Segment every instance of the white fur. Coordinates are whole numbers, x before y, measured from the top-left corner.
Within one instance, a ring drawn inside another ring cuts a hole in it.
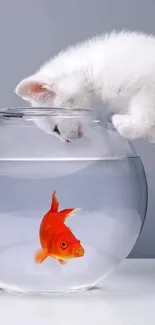
[[[21,81],[14,92],[26,100],[30,102],[32,106],[74,108],[90,107],[95,98],[101,99],[107,104],[109,114],[112,115],[112,122],[119,133],[124,137],[131,139],[145,137],[149,138],[155,134],[155,37],[140,33],[123,31],[121,32],[114,32],[96,37],[61,52],[55,57],[45,64],[33,75]],[[42,123],[36,120],[37,125],[46,131],[53,132],[55,125],[59,127],[61,137],[66,140],[69,136],[70,131],[63,134],[63,123],[58,119],[55,121],[48,118]],[[33,85],[41,85],[41,91],[33,89]],[[77,126],[74,138],[78,137],[78,128]]]

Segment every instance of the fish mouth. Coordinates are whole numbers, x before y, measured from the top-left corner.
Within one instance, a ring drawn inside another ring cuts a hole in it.
[[[76,257],[80,257],[84,256],[84,249],[82,246],[81,248],[75,249],[74,252],[74,256]]]

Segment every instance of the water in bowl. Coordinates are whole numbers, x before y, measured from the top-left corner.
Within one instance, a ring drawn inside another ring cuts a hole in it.
[[[140,233],[145,215],[147,192],[144,170],[140,158],[133,157],[129,158],[90,160],[88,164],[79,159],[70,161],[64,160],[10,160],[0,160],[0,287],[13,292],[45,293],[60,292],[70,292],[75,290],[88,288],[94,285],[100,280],[109,274],[131,251]],[[40,246],[39,233],[39,228],[41,220],[50,207],[52,194],[55,189],[61,209],[70,208],[81,208],[75,216],[67,219],[66,223],[81,242],[85,250],[84,256],[80,258],[69,260],[66,265],[62,265],[55,259],[49,257],[41,264],[36,264],[34,260],[34,254]]]

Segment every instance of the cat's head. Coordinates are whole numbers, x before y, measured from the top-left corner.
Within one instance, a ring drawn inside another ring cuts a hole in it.
[[[17,86],[15,90],[16,94],[25,100],[29,102],[32,107],[61,108],[68,108],[66,109],[83,108],[90,103],[90,95],[87,91],[85,82],[84,77],[82,74],[75,72],[67,75],[63,75],[53,78],[49,78],[43,74],[37,73],[27,78],[22,80]],[[42,129],[46,132],[54,135],[60,138],[61,140],[69,142],[75,140],[83,135],[83,130],[82,122],[77,122],[72,125],[68,122],[67,126],[67,120],[63,122],[62,119],[57,116],[56,118],[52,117],[39,120],[38,118],[33,121]]]

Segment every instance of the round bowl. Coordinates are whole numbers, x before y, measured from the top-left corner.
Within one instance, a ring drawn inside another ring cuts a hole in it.
[[[45,108],[16,108],[12,109],[1,109],[0,114],[0,288],[11,292],[35,294],[67,293],[93,287],[110,274],[130,253],[139,237],[145,220],[147,205],[147,183],[143,165],[132,144],[120,136],[106,123],[99,118],[90,110],[49,109]]]

